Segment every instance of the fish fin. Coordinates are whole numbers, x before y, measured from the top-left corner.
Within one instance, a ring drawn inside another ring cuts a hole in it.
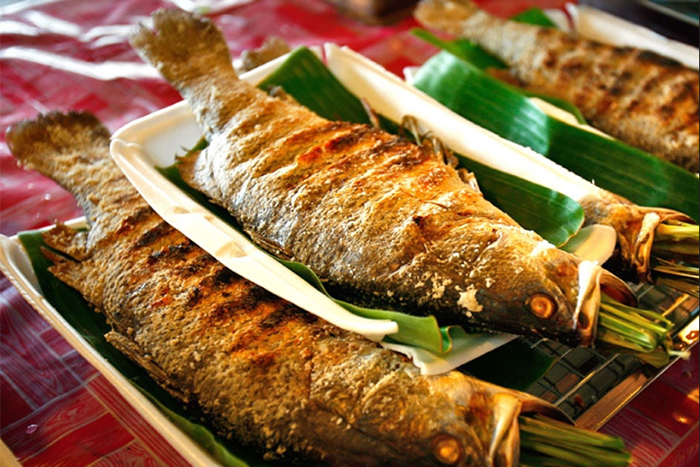
[[[466,184],[476,193],[482,193],[475,174],[471,172],[464,168],[460,167],[457,170],[461,180]]]
[[[50,247],[68,256],[77,261],[82,261],[88,258],[89,254],[87,248],[87,243],[88,233],[85,231],[78,231],[67,226],[64,224],[60,223],[45,233],[42,237],[45,243]]]
[[[174,397],[187,403],[189,402],[189,398],[185,393],[174,388],[174,384],[163,369],[155,363],[143,349],[135,342],[117,331],[112,330],[105,335],[105,339],[120,352],[146,370],[154,380]]]
[[[270,96],[280,100],[295,104],[296,105],[300,105],[298,101],[290,94],[286,92],[282,86],[273,86],[267,91]]]
[[[97,144],[109,145],[110,133],[99,121],[95,116],[88,112],[66,112],[53,111],[46,114],[42,114],[33,120],[27,120],[20,122],[9,129],[6,136],[8,146],[13,154],[25,167],[56,178],[58,182],[65,186],[61,175],[65,171],[59,167],[64,164],[69,165],[68,157],[74,157],[75,153],[88,146],[93,146]],[[87,154],[80,156],[89,157],[88,152]]]
[[[236,75],[229,49],[222,33],[211,20],[177,9],[161,9],[152,14],[153,30],[142,24],[130,35],[129,39],[132,46],[143,59],[153,65],[167,80],[181,91],[199,77],[212,75],[212,69],[226,69],[235,79]]]
[[[75,261],[48,248],[42,247],[41,252],[43,256],[53,263],[48,269],[53,276],[70,287],[75,289],[85,296],[92,305],[96,303],[91,299],[91,295],[85,287],[86,281],[86,276],[80,262]]]
[[[291,261],[294,256],[292,252],[275,242],[254,232],[245,231],[251,238],[253,242],[265,250],[275,255],[283,260]]]
[[[200,151],[191,151],[183,156],[177,156],[177,169],[183,181],[188,185],[192,187],[197,187],[198,191],[209,194],[209,201],[215,204],[222,205],[215,199],[222,199],[225,197],[217,185],[215,179],[208,170],[202,170],[207,167],[206,160],[208,156],[208,148]]]
[[[239,62],[236,67],[236,71],[241,74],[254,69],[270,61],[291,51],[291,47],[285,40],[275,36],[269,36],[261,47],[254,49],[244,50],[241,55]]]
[[[80,232],[76,232],[63,224],[59,224],[41,235],[47,245],[54,249],[42,247],[40,253],[52,263],[48,269],[51,274],[59,280],[80,293],[93,307],[98,308],[102,302],[103,284],[99,276],[95,275],[94,265],[89,258],[89,251],[83,242],[87,241],[87,236]],[[76,261],[76,257],[84,257]]]

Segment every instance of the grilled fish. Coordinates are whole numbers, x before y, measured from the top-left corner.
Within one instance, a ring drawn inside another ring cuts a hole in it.
[[[72,192],[85,212],[90,228],[81,234],[59,224],[45,234],[45,242],[66,256],[51,253],[53,275],[79,291],[108,321],[112,328],[106,337],[116,347],[145,368],[165,389],[202,412],[218,431],[260,451],[266,459],[287,459],[305,466],[382,467],[429,466],[517,466],[519,449],[518,414],[530,410],[565,420],[557,408],[532,396],[490,385],[457,372],[425,377],[408,360],[358,335],[341,330],[305,312],[232,273],[164,221],[143,200],[109,157],[109,133],[90,113],[53,113],[13,126],[6,137],[11,151],[22,164],[50,177]]]
[[[639,49],[616,47],[578,38],[553,28],[544,28],[501,19],[486,13],[469,0],[422,0],[414,13],[419,22],[428,27],[472,40],[507,64],[518,84],[531,91],[567,100],[578,106],[591,125],[623,141],[697,173],[699,169],[699,122],[698,118],[699,80],[698,72],[652,52]]]
[[[187,99],[210,145],[181,159],[178,166],[185,181],[231,212],[249,234],[268,250],[306,264],[320,276],[334,295],[360,305],[387,308],[421,315],[434,314],[441,323],[458,323],[469,329],[547,336],[574,345],[589,345],[594,338],[599,298],[597,280],[618,284],[609,274],[588,263],[581,270],[578,259],[555,248],[533,232],[526,231],[484,199],[480,193],[461,179],[457,171],[428,149],[366,125],[327,121],[292,100],[272,97],[237,78],[224,37],[212,22],[178,10],[163,10],[153,14],[155,32],[142,25],[131,37],[131,44],[144,59],[154,65]],[[580,279],[583,270],[594,271],[587,280]]]

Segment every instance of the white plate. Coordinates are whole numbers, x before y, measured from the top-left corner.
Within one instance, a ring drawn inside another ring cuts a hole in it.
[[[571,18],[573,30],[585,38],[590,39],[617,46],[629,46],[643,48],[674,59],[688,67],[698,69],[700,57],[700,52],[697,47],[667,38],[643,26],[625,20],[604,11],[583,5],[567,4],[567,12]]]

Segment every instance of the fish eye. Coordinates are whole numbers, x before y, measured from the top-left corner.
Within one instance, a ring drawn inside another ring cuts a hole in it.
[[[528,301],[527,304],[532,314],[542,319],[549,319],[555,314],[557,307],[553,298],[546,294],[542,293],[536,293],[531,296]]]
[[[459,440],[449,435],[437,435],[432,441],[432,452],[438,462],[447,465],[454,465],[462,460],[465,454],[464,449]]]

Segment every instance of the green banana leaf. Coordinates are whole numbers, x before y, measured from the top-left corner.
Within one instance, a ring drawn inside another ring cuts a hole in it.
[[[545,13],[541,8],[533,7],[525,10],[515,15],[510,18],[511,20],[528,24],[535,25],[543,27],[556,27],[556,24]]]
[[[640,205],[670,208],[685,213],[698,222],[700,210],[698,195],[700,183],[695,175],[673,164],[614,139],[610,139],[567,124],[547,115],[528,99],[532,94],[504,83],[485,71],[488,67],[502,67],[477,46],[465,40],[443,41],[422,30],[415,30],[414,34],[444,49],[426,62],[417,72],[414,79],[414,85],[452,110],[479,125],[507,139],[532,149],[571,171],[603,188],[627,198]],[[552,103],[570,111],[570,106],[547,98]],[[580,120],[580,112],[575,113]]]

